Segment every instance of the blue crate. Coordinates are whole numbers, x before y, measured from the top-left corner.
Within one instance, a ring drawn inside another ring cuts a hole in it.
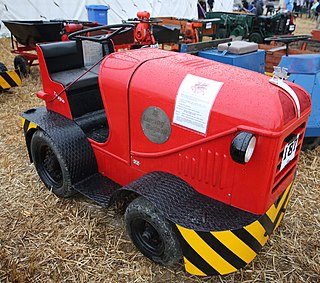
[[[265,50],[258,50],[250,53],[239,55],[227,53],[225,54],[222,52],[217,51],[217,49],[202,51],[198,52],[198,56],[204,58],[235,66],[240,67],[261,73],[264,73],[265,67]]]
[[[309,117],[305,137],[320,137],[320,95],[319,97],[320,90],[320,54],[297,54],[295,55],[283,56],[279,64],[280,67],[284,67],[288,69],[289,76],[288,80],[297,84],[304,88],[311,96],[312,106],[312,111]]]
[[[93,22],[97,22],[100,24],[107,25],[108,23],[108,11],[110,8],[110,6],[108,5],[86,5],[86,7],[88,15],[88,20]]]

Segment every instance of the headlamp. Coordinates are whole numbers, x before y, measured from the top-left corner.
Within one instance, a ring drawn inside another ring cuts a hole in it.
[[[231,144],[230,151],[231,156],[234,161],[241,164],[244,164],[250,161],[254,151],[256,143],[256,138],[252,133],[246,132],[240,132],[233,140]]]

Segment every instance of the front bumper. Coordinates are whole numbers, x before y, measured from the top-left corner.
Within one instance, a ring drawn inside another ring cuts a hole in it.
[[[216,275],[223,275],[231,273],[245,266],[253,260],[266,243],[271,234],[279,225],[283,217],[291,195],[292,187],[292,182],[279,198],[269,209],[265,214],[260,216],[253,222],[239,229],[231,230],[205,232],[201,231],[190,230],[176,224],[177,229],[182,248],[185,268],[188,273],[201,276]]]

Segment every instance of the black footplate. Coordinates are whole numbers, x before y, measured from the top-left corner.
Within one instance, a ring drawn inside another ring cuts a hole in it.
[[[96,173],[88,178],[74,185],[74,189],[90,199],[94,201],[103,207],[108,207],[109,202],[112,195],[117,189],[121,187],[120,185],[105,177],[99,173]]]

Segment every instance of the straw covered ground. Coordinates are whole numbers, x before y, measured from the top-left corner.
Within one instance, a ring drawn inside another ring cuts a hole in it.
[[[0,94],[0,273],[0,282],[191,282],[320,282],[320,197],[319,193],[320,177],[320,149],[302,154],[299,164],[299,169],[288,211],[281,225],[255,260],[244,269],[228,276],[202,278],[186,274],[181,265],[168,268],[154,264],[137,251],[125,233],[122,216],[113,210],[105,210],[84,198],[60,199],[46,189],[40,181],[33,166],[29,163],[20,122],[19,113],[31,107],[41,104],[34,94],[41,88],[38,67],[33,67],[29,77],[23,80],[22,86]],[[3,38],[0,42],[1,60],[11,69],[13,57],[10,53],[10,41]]]

